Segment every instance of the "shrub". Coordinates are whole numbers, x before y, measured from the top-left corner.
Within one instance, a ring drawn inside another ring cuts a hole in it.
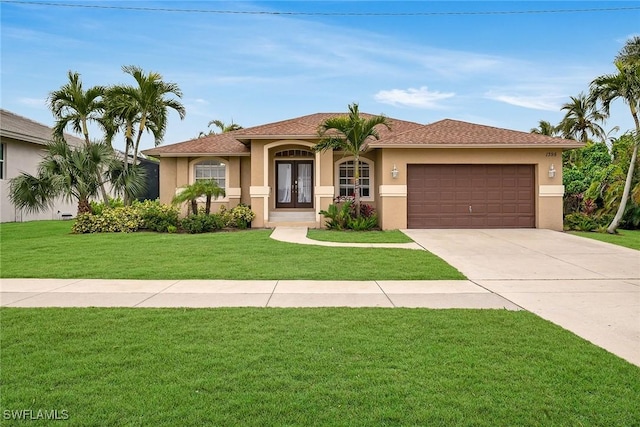
[[[568,230],[587,231],[591,231],[595,230],[598,226],[597,222],[594,219],[583,213],[574,213],[566,216],[564,222],[564,228]]]
[[[143,219],[137,210],[132,207],[115,207],[117,208],[104,209],[101,215],[96,215],[88,213],[78,215],[72,229],[73,233],[119,232],[135,232],[143,226]]]
[[[119,198],[110,198],[107,204],[103,203],[105,202],[90,201],[91,213],[95,215],[101,215],[105,209],[120,207],[124,207],[124,202]]]
[[[255,213],[251,210],[250,206],[244,204],[240,204],[231,209],[227,209],[225,206],[221,206],[219,212],[225,227],[238,228],[243,229],[247,228],[255,217]]]
[[[223,228],[224,224],[222,217],[218,214],[207,215],[199,212],[197,215],[190,215],[182,219],[181,224],[182,229],[188,233],[195,234],[215,231]]]
[[[361,231],[370,230],[376,228],[378,224],[378,219],[374,208],[370,205],[361,203],[359,218],[356,214],[355,204],[351,198],[336,198],[336,204],[332,204],[325,210],[320,211],[321,215],[325,216],[326,220],[325,224],[328,229],[339,230],[352,230]]]
[[[144,202],[134,201],[131,206],[138,211],[142,218],[144,223],[142,227],[149,230],[159,232],[167,232],[169,227],[173,227],[177,228],[179,224],[179,211],[177,207],[162,204],[158,201],[145,200]]]

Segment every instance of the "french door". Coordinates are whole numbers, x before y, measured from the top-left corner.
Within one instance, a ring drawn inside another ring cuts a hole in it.
[[[297,161],[293,160],[291,161],[276,161],[276,171],[277,191],[276,208],[313,208],[313,162],[308,160],[304,160]]]

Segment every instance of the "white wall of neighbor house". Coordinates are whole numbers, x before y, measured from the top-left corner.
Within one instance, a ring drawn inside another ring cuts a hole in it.
[[[10,200],[10,179],[18,176],[23,172],[35,175],[37,171],[38,165],[42,158],[43,151],[41,145],[5,138],[1,138],[0,142],[2,146],[2,177],[0,181],[0,222],[16,222],[40,220],[63,219],[63,214],[75,217],[77,213],[77,203],[69,202],[60,198],[53,203],[52,207],[41,212],[35,213],[28,213],[15,207]]]

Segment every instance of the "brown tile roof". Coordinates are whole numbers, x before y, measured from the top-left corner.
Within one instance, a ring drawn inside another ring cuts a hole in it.
[[[317,131],[320,124],[328,118],[346,114],[344,113],[317,113],[314,114],[268,124],[256,126],[222,134],[208,136],[170,145],[162,146],[143,151],[144,154],[153,156],[168,157],[194,155],[240,155],[250,153],[250,148],[241,142],[247,143],[252,139],[313,139],[318,138]],[[392,128],[390,132],[383,126],[379,127],[380,138],[384,138],[395,133],[402,132],[422,126],[418,123],[389,118]],[[374,117],[370,114],[361,113],[362,117]]]
[[[43,145],[52,140],[52,128],[22,116],[16,114],[4,109],[0,109],[0,136],[28,142]],[[84,140],[79,138],[65,133],[65,138],[70,145],[77,146],[84,144]]]
[[[246,155],[250,154],[250,149],[238,140],[235,135],[239,131],[235,131],[226,133],[210,135],[174,144],[157,147],[143,151],[144,154],[152,156],[165,157],[188,156],[213,155]]]
[[[452,146],[476,146],[480,147],[495,146],[518,147],[553,146],[565,148],[576,148],[585,145],[580,142],[530,133],[499,128],[448,119],[440,121],[385,138],[378,141],[373,141],[368,145],[373,148],[382,147],[393,147],[404,146],[408,147],[425,146],[439,147]]]
[[[282,137],[290,137],[317,138],[318,128],[320,124],[328,118],[344,115],[347,113],[318,113],[277,122],[239,130],[237,135],[238,139],[268,139]],[[381,138],[394,134],[416,128],[422,126],[418,123],[389,118],[391,125],[391,131],[387,130],[385,126],[379,126],[378,130]],[[375,117],[375,115],[364,113],[359,114],[365,118]]]

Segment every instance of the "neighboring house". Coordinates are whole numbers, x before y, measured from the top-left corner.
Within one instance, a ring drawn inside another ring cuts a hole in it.
[[[376,207],[382,229],[425,228],[509,228],[532,227],[562,230],[563,187],[562,182],[562,150],[581,147],[579,142],[447,119],[426,125],[390,118],[392,130],[379,126],[380,139],[370,141],[361,158],[361,200]],[[319,113],[145,150],[145,154],[160,157],[160,201],[168,204],[180,188],[199,179],[215,179],[226,191],[226,197],[215,202],[215,210],[221,205],[232,207],[240,203],[249,204],[256,215],[252,227],[271,227],[296,221],[312,227],[321,227],[324,221],[319,211],[327,208],[337,196],[353,194],[353,159],[340,152],[315,152],[311,149],[318,141],[317,128],[324,119],[341,114]]]
[[[35,175],[39,164],[42,158],[44,145],[52,139],[52,128],[0,108],[0,222],[7,222],[65,218],[75,216],[77,212],[77,206],[75,202],[69,202],[61,199],[56,201],[51,208],[43,212],[35,213],[28,213],[15,207],[9,199],[9,180],[25,172]],[[70,145],[78,146],[84,143],[81,139],[66,134],[65,138]]]

